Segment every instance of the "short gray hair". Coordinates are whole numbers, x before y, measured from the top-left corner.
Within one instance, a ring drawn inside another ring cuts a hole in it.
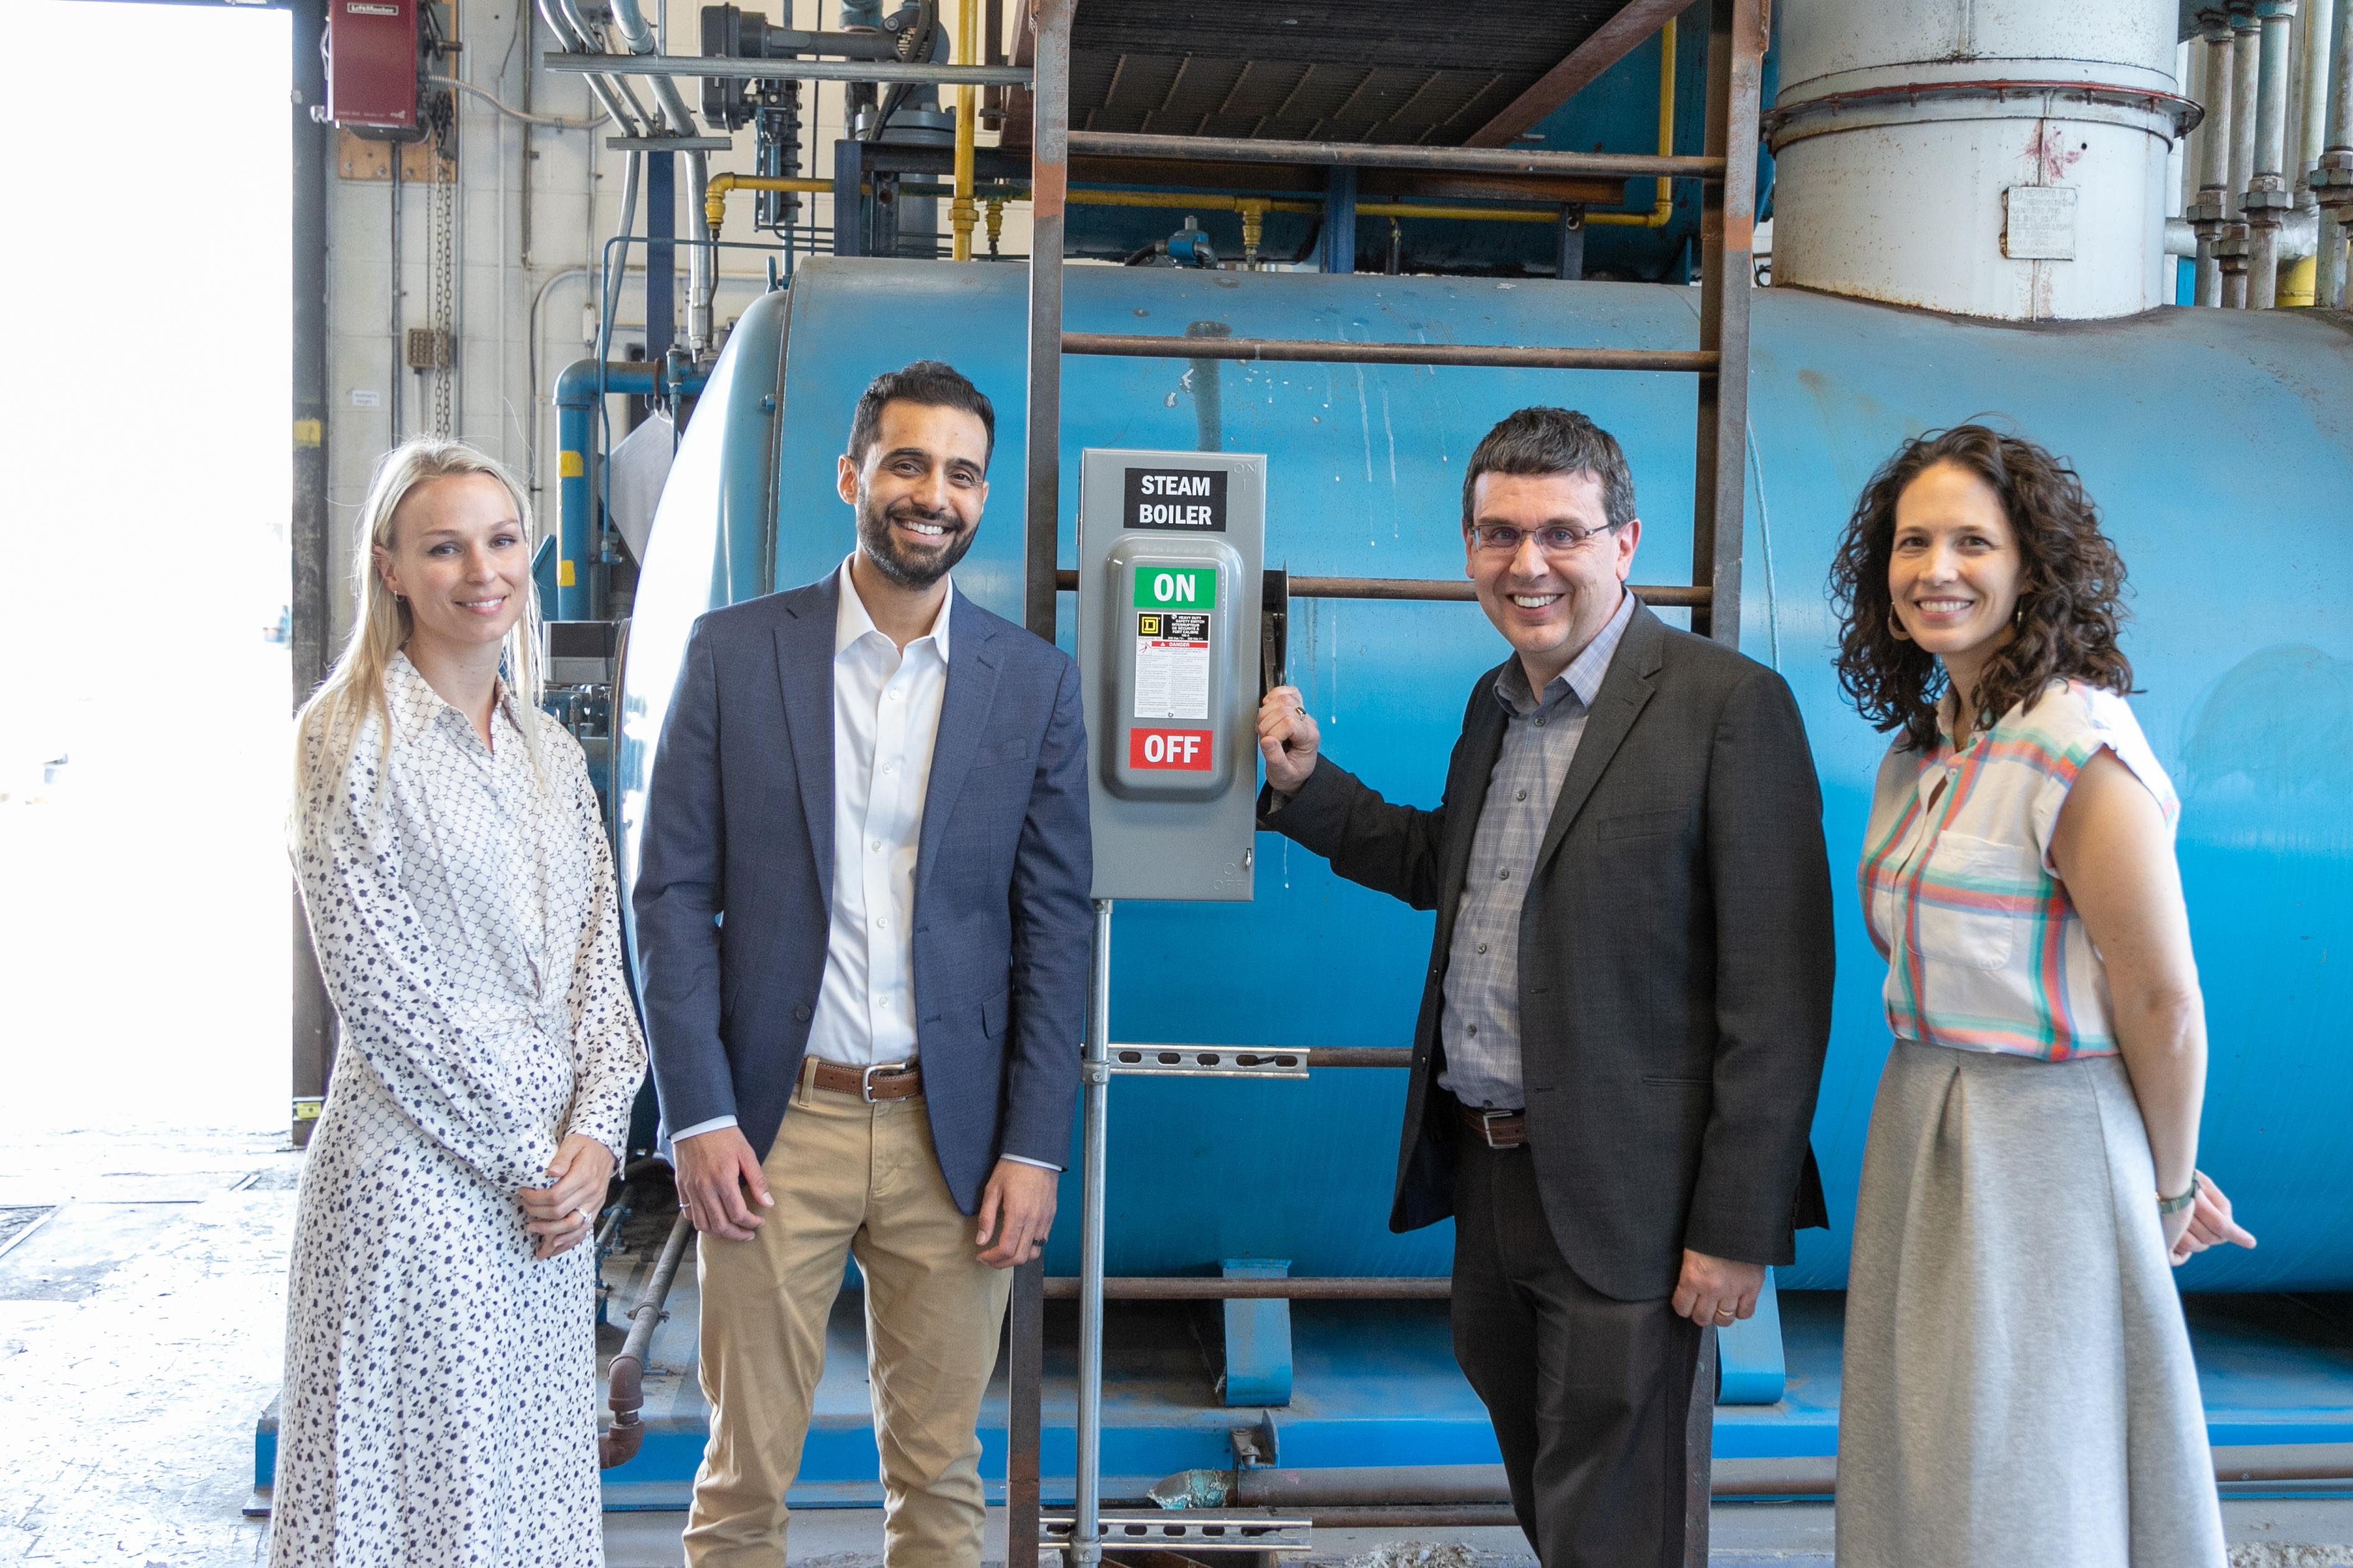
[[[1519,409],[1495,425],[1481,441],[1468,460],[1462,488],[1462,525],[1466,532],[1473,524],[1474,491],[1480,477],[1490,472],[1512,475],[1591,474],[1600,484],[1606,520],[1613,527],[1633,521],[1637,514],[1633,484],[1627,461],[1618,441],[1582,413],[1541,405]]]

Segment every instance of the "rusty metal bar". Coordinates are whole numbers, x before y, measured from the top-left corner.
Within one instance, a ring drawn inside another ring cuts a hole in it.
[[[1767,29],[1758,0],[1712,0],[1705,147],[1709,154],[1726,159],[1724,175],[1702,185],[1699,248],[1703,265],[1699,340],[1716,363],[1699,377],[1692,580],[1715,588],[1709,604],[1693,609],[1692,630],[1736,649],[1740,635],[1740,580],[1745,510],[1747,378],[1759,94]]]
[[[1335,142],[1264,140],[1076,131],[1070,132],[1070,150],[1082,155],[1341,167],[1370,167],[1500,175],[1604,178],[1709,178],[1721,176],[1726,164],[1724,155],[1666,157],[1652,154],[1423,146]]]
[[[1413,1050],[1404,1047],[1314,1047],[1305,1052],[1310,1069],[1317,1068],[1408,1068],[1412,1065]]]
[[[1061,336],[1065,353],[1124,357],[1203,358],[1244,361],[1440,365],[1538,369],[1672,372],[1713,374],[1719,358],[1714,350],[1617,349],[1539,346],[1362,342],[1303,340],[1177,338],[1155,334],[1071,332]]]
[[[1292,597],[1412,602],[1475,602],[1475,591],[1468,580],[1440,579],[1409,579],[1294,575],[1288,578]],[[1711,601],[1709,587],[1677,584],[1630,584],[1629,589],[1651,606],[1704,608]],[[1077,591],[1077,572],[1063,568],[1055,574],[1058,591]],[[1324,1061],[1319,1051],[1313,1065],[1353,1065]]]
[[[1104,1300],[1174,1301],[1256,1300],[1444,1300],[1451,1298],[1451,1279],[1445,1277],[1303,1277],[1266,1279],[1133,1276],[1106,1278],[1103,1282]],[[1057,1300],[1078,1300],[1080,1279],[1067,1276],[1044,1279],[1044,1299]]]
[[[1055,637],[1054,568],[1059,551],[1059,491],[1064,254],[1069,147],[1069,47],[1074,0],[1039,0],[1036,11],[1031,185],[1033,237],[1029,265],[1028,370],[1024,626],[1050,644]]]
[[[1008,1529],[1008,1568],[1037,1568],[1040,1487],[1041,1405],[1044,1280],[1042,1259],[1017,1265],[1012,1283],[1008,1341],[1008,1426],[1006,1482]]]

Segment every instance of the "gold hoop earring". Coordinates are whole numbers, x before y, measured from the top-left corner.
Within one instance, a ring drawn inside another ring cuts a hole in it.
[[[1887,632],[1893,639],[1902,641],[1911,641],[1909,635],[1903,627],[1896,613],[1891,608],[1887,620]]]

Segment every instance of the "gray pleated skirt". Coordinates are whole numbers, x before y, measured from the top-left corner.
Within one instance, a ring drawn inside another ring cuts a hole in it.
[[[1886,1065],[1872,1114],[1854,1230],[1844,1341],[1836,1514],[1839,1568],[1978,1568],[2026,1563],[2079,1568],[2223,1568],[2225,1549],[2200,1393],[2179,1300],[2164,1249],[2146,1131],[2120,1058],[2098,1057],[2059,1063],[1897,1042]]]

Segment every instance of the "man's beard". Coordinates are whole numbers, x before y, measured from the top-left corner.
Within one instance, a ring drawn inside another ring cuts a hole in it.
[[[977,529],[965,526],[952,510],[934,513],[904,500],[888,509],[878,507],[870,498],[862,500],[858,512],[858,533],[861,546],[887,578],[904,588],[919,590],[929,588],[955,566],[969,551]],[[934,523],[946,530],[940,549],[916,556],[904,551],[891,528],[894,515],[899,521]]]

